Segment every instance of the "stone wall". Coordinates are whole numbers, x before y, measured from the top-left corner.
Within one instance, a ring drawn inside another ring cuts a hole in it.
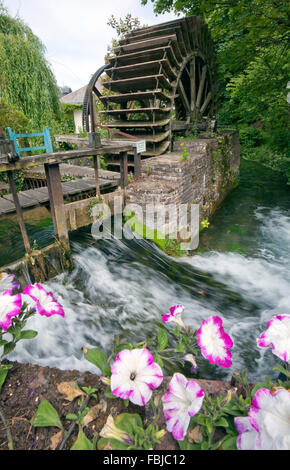
[[[213,138],[186,139],[175,141],[173,151],[160,156],[142,160],[142,170],[141,177],[131,183],[126,189],[126,204],[131,203],[139,204],[145,209],[146,204],[200,204],[200,221],[213,215],[223,200],[236,183],[239,171],[240,157],[240,148],[238,131],[225,131]]]

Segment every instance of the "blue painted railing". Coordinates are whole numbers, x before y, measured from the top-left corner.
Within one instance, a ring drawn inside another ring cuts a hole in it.
[[[9,140],[13,140],[15,148],[16,151],[20,158],[20,156],[21,152],[39,150],[45,150],[47,154],[48,153],[52,153],[53,149],[50,135],[49,128],[50,127],[46,126],[43,132],[31,133],[26,133],[18,134],[14,133],[10,127],[9,127],[5,130],[7,130]],[[19,147],[18,142],[17,144],[17,139],[22,138],[32,138],[34,137],[43,137],[44,143],[45,144],[41,146],[29,147]]]

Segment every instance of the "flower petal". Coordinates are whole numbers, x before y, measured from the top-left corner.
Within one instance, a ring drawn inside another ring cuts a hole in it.
[[[18,282],[15,281],[15,277],[13,274],[9,274],[5,272],[1,272],[3,273],[0,273],[0,292],[3,292],[7,290],[14,289],[19,289],[20,286]]]
[[[190,421],[190,417],[198,413],[202,405],[204,393],[200,386],[193,380],[187,380],[186,377],[179,373],[175,373],[172,378],[169,385],[169,392],[165,394],[162,398],[164,415],[166,420],[167,430],[172,433],[174,438],[177,440],[183,440],[187,432],[188,426]]]
[[[217,316],[210,316],[207,320],[203,321],[200,328],[196,332],[198,340],[198,344],[204,357],[210,361],[208,362],[221,366],[226,367],[230,367],[232,363],[232,356],[229,350],[233,345],[233,342],[229,335],[225,332],[222,326],[222,319]]]
[[[6,332],[12,323],[12,317],[19,315],[21,311],[22,301],[21,294],[12,295],[12,289],[7,290],[7,291],[0,293],[0,327]]]
[[[51,292],[47,292],[42,286],[36,283],[37,284],[26,286],[23,292],[24,295],[29,295],[32,299],[36,301],[36,308],[39,314],[49,317],[55,314],[57,314],[64,317],[65,315],[63,308],[59,302],[57,302],[55,298]]]
[[[258,347],[265,348],[271,347],[273,353],[281,359],[286,362],[290,362],[290,315],[278,315],[273,317],[267,324],[267,330],[263,332],[257,340]]]
[[[154,359],[150,351],[145,348],[144,349],[124,350],[118,353],[111,369],[112,374],[111,379],[111,389],[113,394],[124,399],[130,399],[131,402],[140,406],[144,406],[150,399],[152,394],[151,388],[157,388],[161,383],[163,379],[163,374],[162,370],[158,364],[154,363]]]

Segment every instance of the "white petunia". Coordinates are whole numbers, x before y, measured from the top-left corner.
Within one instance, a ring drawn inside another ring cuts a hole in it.
[[[158,388],[163,379],[163,373],[159,365],[155,363],[152,354],[146,349],[142,349],[126,350],[126,349],[118,353],[111,369],[112,374],[110,383],[111,385],[111,390],[113,394],[123,399],[128,399],[133,403],[140,406],[144,406],[150,399],[152,395],[152,388]]]
[[[273,392],[270,390],[263,388],[257,391],[253,400],[248,417],[235,417],[235,424],[239,433],[237,441],[237,448],[240,450],[290,450],[290,392],[285,389],[277,389]]]
[[[185,376],[179,373],[175,373],[172,378],[169,385],[169,392],[162,397],[164,415],[166,420],[167,430],[172,433],[175,440],[184,440],[190,421],[191,417],[198,413],[202,405],[204,397],[204,390],[193,380],[187,380]]]

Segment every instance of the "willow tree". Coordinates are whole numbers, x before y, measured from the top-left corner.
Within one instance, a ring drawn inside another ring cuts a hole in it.
[[[60,119],[60,113],[59,94],[57,84],[48,62],[45,57],[45,48],[42,42],[20,18],[12,18],[0,0],[0,103],[11,106],[11,109],[17,109],[29,119],[31,128],[39,129],[46,124],[50,124],[56,119]]]

